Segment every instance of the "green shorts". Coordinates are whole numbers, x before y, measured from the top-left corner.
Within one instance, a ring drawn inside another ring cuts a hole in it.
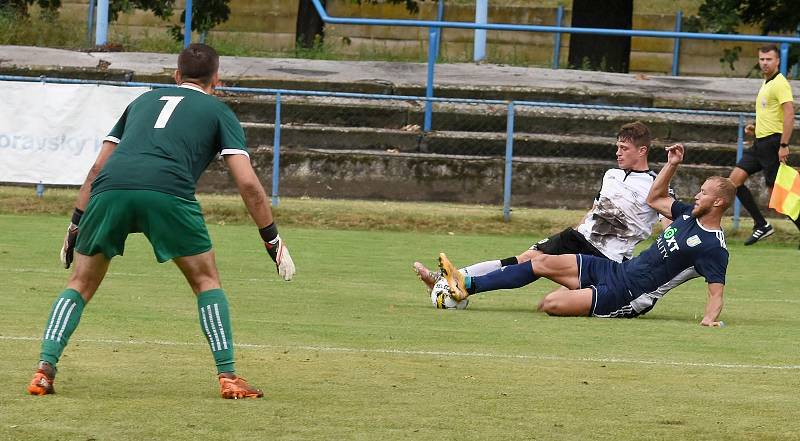
[[[123,255],[126,238],[131,233],[143,232],[152,246],[157,260],[161,263],[177,257],[196,255],[210,250],[212,247],[199,202],[156,191],[146,190],[108,190],[92,196],[81,220],[75,250],[81,254],[91,256],[102,252],[109,260],[117,255]]]

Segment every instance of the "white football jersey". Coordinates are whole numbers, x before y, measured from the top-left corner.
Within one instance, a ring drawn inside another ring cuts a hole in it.
[[[601,188],[590,211],[576,230],[581,234],[595,247],[611,260],[618,262],[632,257],[634,249],[637,244],[651,235],[653,226],[659,219],[659,214],[647,204],[646,199],[657,173],[650,171],[627,171],[620,169],[609,169],[604,175]]]

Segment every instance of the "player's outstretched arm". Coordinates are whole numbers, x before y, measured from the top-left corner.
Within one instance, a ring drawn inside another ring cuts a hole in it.
[[[60,260],[65,269],[70,268],[74,255],[74,249],[79,229],[79,223],[85,209],[88,204],[92,183],[115,149],[117,144],[110,141],[104,141],[95,162],[87,174],[87,176],[79,191],[76,201],[74,210],[62,246],[60,253]]]
[[[667,162],[657,176],[648,194],[647,201],[648,205],[661,214],[667,217],[672,217],[671,210],[674,200],[669,194],[669,184],[677,169],[678,165],[682,162],[684,154],[684,146],[681,144],[675,144],[666,148],[668,156]]]
[[[295,266],[287,248],[278,233],[277,228],[274,222],[270,204],[265,191],[253,169],[248,156],[236,154],[225,155],[226,163],[237,186],[239,192],[251,217],[258,228],[266,249],[275,264],[279,275],[287,281],[292,279],[296,271]]]
[[[704,316],[701,322],[701,326],[709,326],[713,327],[717,326],[721,326],[718,320],[723,308],[723,297],[724,285],[721,283],[708,283],[708,298],[705,310]]]

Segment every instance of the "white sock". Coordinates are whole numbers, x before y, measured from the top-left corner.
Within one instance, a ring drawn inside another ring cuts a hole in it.
[[[484,275],[501,268],[501,264],[500,260],[492,260],[478,263],[468,266],[459,270],[461,273],[467,276],[480,276]]]

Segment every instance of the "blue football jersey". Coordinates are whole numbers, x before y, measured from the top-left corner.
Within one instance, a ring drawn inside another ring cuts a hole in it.
[[[691,214],[693,206],[675,200],[671,208],[673,223],[662,232],[652,246],[633,259],[622,263],[623,268],[622,275],[624,282],[632,294],[651,292],[668,282],[686,269],[693,266],[698,274],[704,277],[707,283],[725,283],[725,275],[729,257],[723,231],[706,229]]]

